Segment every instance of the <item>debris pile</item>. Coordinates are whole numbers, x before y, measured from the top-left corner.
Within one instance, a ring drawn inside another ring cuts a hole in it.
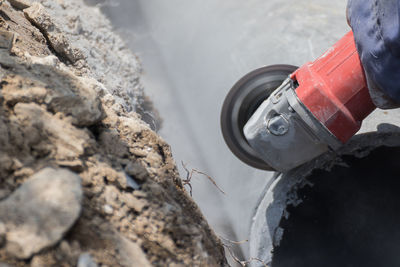
[[[113,33],[108,21],[96,7],[88,7],[80,0],[43,0],[39,1],[21,0],[0,1],[0,266],[11,266],[168,266],[226,266],[223,247],[183,187],[168,145],[141,119],[140,115],[154,110],[144,94],[140,82],[140,62],[124,45],[120,38]]]

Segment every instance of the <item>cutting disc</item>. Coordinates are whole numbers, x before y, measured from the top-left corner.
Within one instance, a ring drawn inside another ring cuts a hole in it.
[[[261,104],[276,88],[280,86],[285,79],[299,67],[288,65],[272,65],[257,69],[249,73],[239,80],[232,88],[226,97],[221,112],[221,125],[222,133],[226,143],[230,149],[240,160],[249,165],[258,169],[274,171],[274,169],[261,159],[248,143],[243,133],[243,127]]]

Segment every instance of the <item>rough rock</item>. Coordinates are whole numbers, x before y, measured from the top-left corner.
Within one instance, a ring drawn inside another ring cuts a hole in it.
[[[141,114],[155,111],[145,95],[140,81],[141,67],[138,58],[126,48],[120,37],[113,32],[109,22],[97,7],[88,7],[80,0],[0,0],[0,234],[0,261],[11,266],[90,266],[93,262],[99,266],[226,266],[223,246],[182,185],[169,145],[141,119]],[[74,184],[82,189],[82,196],[72,189]],[[64,218],[68,211],[71,215]]]
[[[22,144],[30,147],[35,155],[41,155],[52,154],[54,158],[60,165],[65,166],[65,163],[71,162],[76,162],[75,167],[79,167],[80,164],[79,157],[83,155],[85,150],[89,142],[89,135],[85,132],[74,127],[66,120],[61,120],[53,116],[39,105],[32,103],[18,103],[14,108],[15,116],[11,117],[12,120],[29,129],[30,135],[19,140]],[[42,138],[44,133],[48,134],[47,140]],[[67,164],[66,166],[71,166]]]
[[[80,255],[78,260],[77,267],[96,267],[98,266],[94,261],[92,257],[91,257],[89,253],[84,253]]]
[[[103,111],[101,107],[101,103],[94,88],[85,84],[71,73],[67,71],[58,71],[45,65],[39,64],[32,64],[32,70],[21,66],[11,74],[7,75],[3,78],[2,90],[6,104],[11,105],[15,105],[15,103],[28,102],[34,102],[46,105],[48,110],[55,112],[59,112],[71,117],[73,124],[80,126],[90,126],[100,121],[103,116]]]
[[[14,7],[18,9],[23,9],[27,8],[31,5],[31,1],[29,0],[9,0],[10,4]]]
[[[5,235],[5,241],[6,251],[16,257],[23,259],[29,258],[35,253],[58,242],[74,223],[80,214],[82,197],[81,180],[79,176],[66,169],[61,169],[45,168],[34,175],[25,182],[6,199],[0,202],[0,233]]]
[[[121,253],[121,262],[123,265],[130,266],[136,266],[147,267],[151,266],[150,262],[147,259],[145,254],[138,244],[131,241],[126,238],[122,237],[120,237],[120,239],[118,243],[118,249]]]
[[[72,47],[70,43],[64,35],[61,29],[56,25],[54,23],[51,17],[47,12],[43,5],[35,1],[29,8],[24,9],[24,13],[27,18],[41,31],[51,47],[58,55],[62,59],[74,63],[83,58],[83,56],[79,49]]]
[[[1,31],[3,32],[0,32],[0,48],[3,49],[10,49],[14,40],[14,34],[10,32],[5,31]]]
[[[147,206],[147,202],[143,200],[137,198],[131,194],[127,193],[124,193],[122,197],[124,202],[129,208],[134,210],[137,212],[142,212],[145,207]]]

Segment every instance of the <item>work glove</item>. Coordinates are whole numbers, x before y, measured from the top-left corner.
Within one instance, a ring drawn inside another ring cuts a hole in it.
[[[385,109],[400,107],[400,0],[349,0],[347,7],[347,17],[349,25],[352,27],[357,48],[366,76],[371,97],[375,105],[380,108]]]

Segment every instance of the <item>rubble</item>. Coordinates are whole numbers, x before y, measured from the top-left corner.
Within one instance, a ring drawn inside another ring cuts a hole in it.
[[[45,168],[34,175],[25,182],[6,199],[0,202],[0,235],[5,235],[5,250],[18,258],[25,259],[29,258],[34,254],[45,248],[57,243],[75,222],[79,215],[81,210],[82,190],[79,176],[70,171],[63,169],[59,169]]]
[[[39,29],[44,36],[47,41],[50,48],[54,50],[58,57],[63,61],[67,60],[72,63],[76,63],[78,60],[83,59],[83,56],[79,49],[72,47],[65,36],[62,31],[53,21],[51,17],[41,3],[35,2],[29,7],[23,10],[25,15],[29,20],[33,24]]]
[[[9,0],[10,4],[17,9],[22,9],[20,10],[27,8],[31,5],[31,1],[29,0]]]
[[[80,255],[78,260],[77,267],[96,267],[98,266],[94,261],[90,255],[89,253],[84,253]]]
[[[140,118],[141,111],[153,112],[140,83],[140,63],[111,29],[108,21],[96,7],[85,6],[83,0],[57,1],[38,1],[10,0],[0,2],[0,223],[0,262],[13,266],[226,266],[223,247],[195,204],[184,189],[168,145]]]

